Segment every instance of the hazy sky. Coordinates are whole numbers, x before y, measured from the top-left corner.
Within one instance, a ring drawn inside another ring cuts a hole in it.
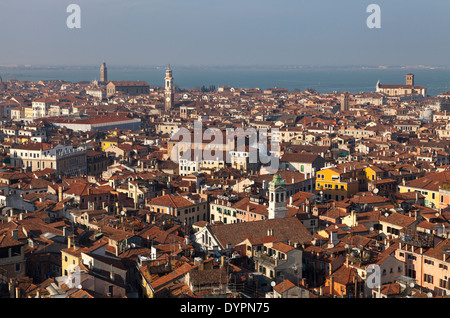
[[[425,1],[419,0],[221,0],[0,0],[0,64],[65,65],[98,65],[105,60],[107,64],[150,65],[172,64],[177,65],[406,65],[450,65],[450,0]],[[369,14],[365,11],[371,2],[381,6],[381,29],[369,29],[365,23]],[[81,29],[69,29],[66,25],[68,14],[65,9],[73,2],[81,7]]]

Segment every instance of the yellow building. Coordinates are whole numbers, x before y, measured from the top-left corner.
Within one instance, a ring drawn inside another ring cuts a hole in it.
[[[351,197],[355,194],[362,191],[367,191],[367,182],[365,168],[367,166],[360,163],[353,162],[349,163],[340,164],[334,167],[325,168],[317,172],[316,177],[316,194],[322,195],[326,199],[340,201]]]
[[[33,111],[32,107],[24,107],[24,117],[27,118],[33,118]]]
[[[366,167],[364,170],[366,175],[366,179],[370,181],[371,179],[371,181],[383,179],[385,176],[385,171],[382,169],[376,166],[369,166],[371,167]]]
[[[399,193],[412,192],[416,191],[424,196],[425,206],[431,208],[437,209],[440,205],[440,198],[439,189],[445,185],[446,181],[440,180],[435,180],[425,177],[420,178],[399,184]]]
[[[61,265],[62,276],[68,276],[68,274],[74,270],[74,266],[80,266],[82,263],[82,253],[89,253],[98,250],[103,249],[109,242],[103,238],[97,241],[91,246],[89,248],[85,247],[82,248],[76,247],[72,240],[72,237],[67,237],[68,247],[64,249],[61,249],[62,267]]]
[[[150,273],[149,268],[146,266],[141,266],[143,267],[139,267],[140,278],[143,295],[147,298],[153,298],[154,296],[154,291],[151,285],[152,281],[153,281],[158,278],[158,276]]]
[[[81,249],[76,249],[75,246],[72,246],[71,239],[72,238],[68,237],[68,248],[67,248],[61,250],[62,268],[62,275],[64,276],[68,276],[72,266],[79,266],[81,262],[82,257],[81,256]]]
[[[117,137],[109,136],[107,136],[106,139],[102,140],[101,143],[101,147],[102,151],[104,151],[108,148],[112,146],[118,146],[118,141],[119,141]]]

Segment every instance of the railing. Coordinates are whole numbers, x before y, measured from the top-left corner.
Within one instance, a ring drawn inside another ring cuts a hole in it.
[[[276,266],[277,264],[277,259],[276,259],[272,257],[267,255],[267,254],[259,252],[256,252],[255,254],[255,258],[271,264]]]

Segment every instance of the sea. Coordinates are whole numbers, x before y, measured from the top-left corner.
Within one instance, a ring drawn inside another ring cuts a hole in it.
[[[217,88],[221,86],[227,86],[246,89],[255,88],[266,89],[275,87],[288,89],[290,92],[296,89],[303,91],[310,88],[322,93],[343,92],[357,93],[364,92],[374,92],[377,81],[383,84],[404,84],[406,74],[411,73],[415,74],[415,85],[426,86],[428,95],[435,96],[444,92],[450,91],[450,68],[409,68],[405,67],[389,68],[350,67],[344,68],[323,67],[319,68],[289,67],[242,67],[238,66],[210,67],[202,67],[170,66],[173,72],[174,84],[181,89],[189,89],[214,86]],[[0,75],[4,81],[11,79],[34,82],[41,81],[63,80],[70,82],[91,82],[100,78],[100,67],[89,66],[85,67],[0,67]],[[108,80],[138,80],[145,81],[151,86],[163,87],[166,66],[138,67],[134,66],[130,67],[125,66],[115,67],[108,66]]]

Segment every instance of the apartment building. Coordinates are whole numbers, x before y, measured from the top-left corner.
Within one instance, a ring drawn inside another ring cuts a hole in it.
[[[56,174],[71,176],[85,174],[87,173],[86,156],[86,150],[74,148],[72,145],[67,146],[61,145],[53,146],[47,143],[28,143],[11,147],[10,151],[11,165],[22,169],[26,171],[31,171],[42,170],[47,168],[54,169]]]
[[[168,214],[175,217],[179,221],[184,224],[190,225],[199,221],[208,221],[208,202],[205,196],[195,194],[182,196],[174,194],[167,194],[165,195],[154,198],[147,202],[146,206],[153,212],[165,214]]]
[[[334,167],[320,169],[316,174],[316,193],[324,197],[324,199],[332,199],[338,201],[346,199],[359,192],[367,190],[367,182],[365,169],[367,165],[356,162],[341,164]]]

